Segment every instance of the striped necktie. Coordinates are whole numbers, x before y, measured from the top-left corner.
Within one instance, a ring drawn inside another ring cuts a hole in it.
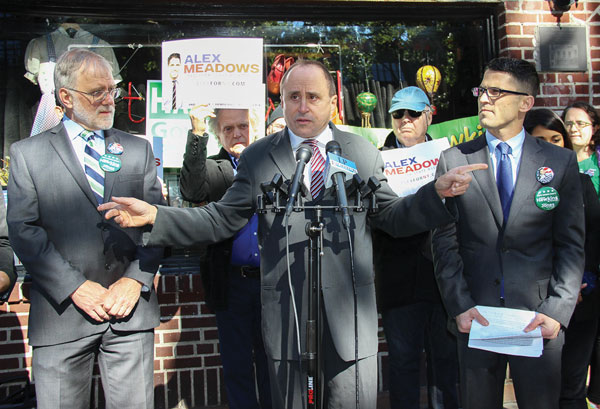
[[[176,102],[177,95],[176,97],[177,91],[177,82],[178,81],[174,80],[172,82],[172,107],[171,107],[173,111],[177,110],[177,100]]]
[[[320,193],[324,185],[324,176],[325,160],[319,149],[317,145],[317,140],[313,139],[309,139],[302,142],[304,144],[308,145],[312,149],[313,153],[310,163],[310,190],[312,198],[315,199]]]
[[[94,147],[94,140],[95,136],[94,132],[88,130],[83,130],[80,135],[86,142],[84,153],[84,166],[87,179],[99,205],[103,203],[104,189],[104,172],[100,167],[99,162],[101,155]]]

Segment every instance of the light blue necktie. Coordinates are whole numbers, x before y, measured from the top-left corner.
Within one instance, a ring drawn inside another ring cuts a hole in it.
[[[87,179],[99,205],[103,203],[104,189],[104,173],[99,164],[101,154],[94,149],[94,139],[95,135],[94,132],[88,130],[83,130],[80,135],[86,142],[84,153],[84,166]]]
[[[509,214],[513,193],[513,187],[512,164],[509,155],[512,154],[512,149],[506,142],[502,142],[497,145],[495,152],[497,161],[497,175],[496,179],[503,212],[504,224],[507,221]]]

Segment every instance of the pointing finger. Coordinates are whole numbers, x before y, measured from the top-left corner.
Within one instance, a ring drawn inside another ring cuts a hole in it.
[[[456,168],[456,172],[459,174],[463,174],[477,170],[484,170],[488,168],[488,165],[483,163],[476,163],[478,164],[473,164],[460,166]]]

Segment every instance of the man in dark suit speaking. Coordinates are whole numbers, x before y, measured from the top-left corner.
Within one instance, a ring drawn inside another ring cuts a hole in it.
[[[421,189],[415,196],[400,198],[389,188],[383,174],[383,162],[378,150],[364,138],[338,130],[330,121],[337,102],[334,82],[326,67],[315,61],[302,60],[291,66],[282,79],[281,98],[287,126],[284,130],[259,140],[244,150],[233,185],[219,202],[211,203],[203,208],[181,209],[158,208],[130,198],[113,198],[115,202],[99,207],[123,226],[154,224],[148,245],[212,243],[232,236],[244,226],[256,211],[256,197],[261,194],[261,183],[270,180],[278,173],[291,180],[295,167],[294,152],[301,146],[314,146],[312,157],[324,163],[326,143],[334,139],[341,145],[342,155],[355,162],[360,177],[365,180],[374,175],[383,184],[376,194],[380,211],[374,215],[356,211],[351,218],[351,244],[342,226],[342,215],[333,211],[336,201],[335,191],[323,187],[323,173],[316,162],[305,167],[313,176],[305,179],[309,192],[304,204],[331,207],[323,210],[322,304],[322,367],[325,408],[351,408],[355,406],[355,372],[358,366],[360,407],[374,409],[376,405],[377,367],[377,323],[370,225],[375,225],[391,234],[411,235],[453,221],[440,198],[465,193],[471,178],[469,171],[488,167],[480,164],[455,169]],[[303,212],[292,212],[286,227],[283,213],[268,212],[260,215],[258,228],[261,265],[261,287],[263,334],[269,365],[273,404],[275,408],[301,408],[303,384],[297,338],[305,352],[305,326],[301,325],[298,339],[290,294],[293,290],[300,322],[304,323],[307,316],[307,271],[308,249],[305,227],[315,216],[314,209]],[[358,350],[355,350],[355,337],[353,297],[356,290]],[[286,228],[289,234],[290,285],[288,281],[286,256]],[[353,289],[350,244],[354,250],[355,285]]]
[[[524,115],[532,108],[540,84],[534,65],[526,61],[509,58],[498,58],[489,63],[479,87],[472,89],[478,101],[480,123],[487,129],[486,135],[443,152],[437,169],[440,174],[446,169],[471,163],[489,163],[489,170],[475,173],[471,188],[461,197],[449,199],[447,203],[457,214],[457,221],[435,230],[432,238],[436,276],[447,311],[456,320],[463,407],[467,409],[501,408],[506,367],[509,363],[519,408],[558,408],[561,376],[560,358],[564,336],[560,328],[567,326],[576,303],[583,273],[584,216],[581,189],[575,153],[532,137],[523,130]],[[473,319],[486,326],[488,322],[477,309],[477,305],[536,311],[535,319],[522,330],[531,331],[539,326],[545,339],[543,354],[538,358],[506,355],[467,347]]]
[[[65,110],[66,119],[51,130],[13,144],[10,149],[11,169],[8,190],[8,222],[11,245],[32,278],[29,341],[33,349],[33,370],[38,408],[90,408],[92,365],[97,354],[107,408],[153,408],[153,328],[159,324],[158,306],[153,281],[163,252],[161,248],[140,247],[142,229],[123,230],[112,221],[106,221],[96,207],[111,195],[128,195],[154,203],[162,203],[161,187],[156,175],[155,159],[150,145],[144,140],[113,129],[114,101],[118,94],[109,64],[102,56],[77,48],[59,57],[55,70],[55,83],[58,97]]]

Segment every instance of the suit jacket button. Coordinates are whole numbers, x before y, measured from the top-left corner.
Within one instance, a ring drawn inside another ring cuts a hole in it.
[[[110,270],[111,266],[110,264],[105,264],[105,268],[106,270]]]

